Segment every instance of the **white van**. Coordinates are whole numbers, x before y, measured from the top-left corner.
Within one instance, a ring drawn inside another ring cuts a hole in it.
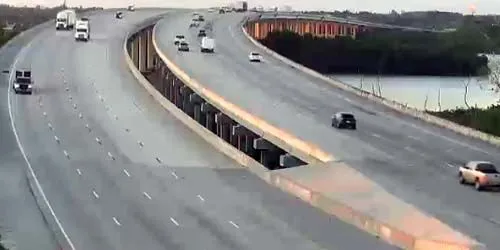
[[[76,20],[76,13],[74,10],[68,9],[69,10],[64,10],[57,13],[56,18],[56,30],[69,30],[74,28]]]
[[[209,53],[213,53],[215,48],[215,39],[207,37],[203,37],[201,41],[201,52]]]

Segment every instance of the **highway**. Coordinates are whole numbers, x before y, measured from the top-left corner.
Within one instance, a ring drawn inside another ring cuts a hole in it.
[[[15,246],[19,249],[56,249],[56,243],[50,229],[45,223],[34,198],[29,188],[25,174],[25,162],[20,152],[17,147],[16,141],[11,129],[8,109],[7,96],[9,90],[8,83],[8,73],[3,73],[0,79],[0,92],[2,96],[0,104],[0,188],[0,234],[7,247]],[[15,38],[9,43],[1,48],[0,53],[0,68],[8,71],[16,56],[25,45],[29,43],[32,39],[42,27],[37,27]]]
[[[51,27],[42,30],[21,52],[14,60],[14,68],[31,67],[36,87],[34,95],[16,95],[2,84],[2,90],[9,95],[10,105],[2,103],[2,128],[9,128],[9,120],[4,114],[8,108],[13,117],[16,134],[57,218],[74,249],[301,249],[353,249],[395,249],[383,242],[349,225],[330,217],[287,194],[269,186],[212,147],[161,108],[135,80],[124,62],[122,46],[126,34],[137,22],[165,11],[159,10],[125,12],[122,20],[115,19],[113,11],[104,12],[90,16],[91,28],[91,40],[87,43],[74,41],[72,32],[58,31]],[[17,168],[24,167],[24,163],[17,161]],[[15,148],[15,143],[12,139],[10,147]]]
[[[191,14],[180,15],[176,18],[169,17],[159,22],[156,33],[160,49],[189,75],[225,98],[271,123],[315,144],[368,176],[395,195],[416,206],[462,232],[470,235],[490,247],[499,246],[500,216],[497,210],[500,205],[500,192],[476,192],[472,187],[459,185],[457,178],[457,165],[470,160],[489,160],[500,164],[500,151],[494,146],[453,133],[400,114],[380,105],[332,87],[284,64],[261,51],[245,38],[240,25],[243,14],[232,13],[223,15],[206,13],[206,23],[212,26],[212,35],[216,40],[216,51],[213,55],[199,53],[199,41],[196,27],[188,30]],[[358,131],[338,130],[331,127],[331,115],[338,111],[352,111],[358,119]],[[186,34],[191,47],[191,52],[179,53],[173,45],[173,39],[176,34]],[[265,56],[263,63],[250,63],[247,55],[252,51],[258,51]]]

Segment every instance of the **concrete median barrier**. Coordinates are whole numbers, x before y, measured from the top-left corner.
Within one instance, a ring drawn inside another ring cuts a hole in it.
[[[270,171],[261,164],[241,151],[219,136],[199,123],[163,95],[136,67],[127,50],[126,40],[123,49],[128,67],[137,80],[158,103],[180,121],[216,148],[270,184],[301,199],[305,202],[347,222],[392,244],[405,249],[414,249],[418,250],[439,249],[461,250],[470,249],[484,249],[484,246],[469,237],[458,232],[431,216],[420,211],[416,208],[392,195],[354,169],[342,163],[333,162],[334,157],[314,145],[308,143],[280,129],[249,113],[210,90],[184,72],[161,52],[156,43],[153,30],[153,47],[158,56],[176,77],[175,81],[180,80],[195,93],[242,126],[247,128],[286,151],[303,159],[309,165]]]
[[[369,99],[380,104],[382,104],[396,111],[416,118],[421,120],[450,130],[466,136],[484,141],[496,146],[500,146],[500,137],[495,136],[467,127],[458,124],[430,114],[386,98],[372,94],[356,87],[349,85],[328,77],[295,62],[271,50],[250,36],[244,27],[242,27],[242,31],[249,41],[250,41],[256,46],[275,58],[297,70],[321,80],[328,84],[349,92]]]

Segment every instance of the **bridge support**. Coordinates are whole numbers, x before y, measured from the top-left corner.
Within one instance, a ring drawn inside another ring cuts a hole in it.
[[[260,153],[260,160],[259,158],[260,163],[266,166],[272,170],[273,169],[277,168],[279,165],[279,158],[280,154],[285,153],[285,152],[270,142],[263,138],[258,138],[253,140],[253,148],[259,151]]]
[[[216,108],[209,103],[207,102],[203,102],[201,105],[201,111],[205,116],[205,121],[203,125],[214,134],[217,134],[217,127],[215,123],[215,114],[219,112]]]

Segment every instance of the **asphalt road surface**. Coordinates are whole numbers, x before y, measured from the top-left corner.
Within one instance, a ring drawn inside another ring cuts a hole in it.
[[[126,12],[123,20],[116,20],[113,12],[105,12],[91,16],[91,40],[87,43],[74,41],[72,32],[58,31],[51,27],[42,31],[16,60],[16,67],[31,67],[35,82],[35,95],[11,95],[15,125],[22,145],[55,213],[76,249],[288,249],[395,249],[374,237],[335,219],[268,185],[220,153],[159,107],[126,69],[122,52],[122,45],[126,32],[138,22],[161,11],[144,11]]]
[[[45,27],[37,27],[15,38],[9,43],[0,49],[0,70],[5,71],[0,77],[0,92],[2,96],[0,103],[0,233],[3,243],[7,247],[15,247],[18,249],[56,249],[57,245],[54,239],[51,231],[45,222],[43,217],[32,194],[26,179],[26,164],[17,145],[11,126],[8,107],[7,96],[9,90],[8,83],[9,73],[10,67],[16,56],[26,44],[28,44],[38,31]]]
[[[489,160],[500,165],[500,151],[494,146],[424,123],[413,118],[401,115],[387,108],[332,87],[284,64],[261,51],[246,39],[241,29],[242,14],[206,14],[205,30],[216,39],[215,54],[200,54],[200,40],[197,36],[198,28],[188,28],[192,16],[188,14],[168,17],[160,22],[156,32],[160,49],[189,75],[232,102],[277,126],[319,146],[336,157],[359,170],[397,196],[413,204],[455,228],[477,239],[492,248],[500,244],[498,233],[500,229],[500,192],[477,192],[469,186],[460,186],[457,179],[458,165],[470,160]],[[349,111],[354,113],[358,121],[358,130],[339,130],[331,127],[331,116],[337,111]],[[178,52],[173,44],[175,34],[185,34],[192,51],[187,53]],[[248,54],[253,51],[260,52],[264,58],[262,63],[249,63]]]

